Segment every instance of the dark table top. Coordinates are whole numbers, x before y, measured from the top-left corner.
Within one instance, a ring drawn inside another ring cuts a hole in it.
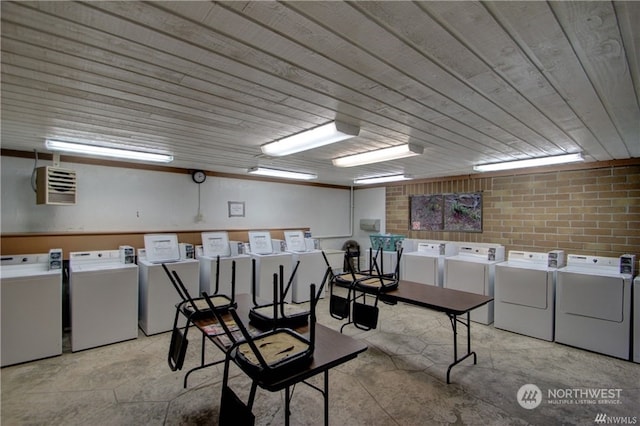
[[[393,302],[399,301],[443,312],[460,315],[491,302],[493,297],[468,292],[401,280],[397,288],[391,291],[385,293],[380,296],[381,300]]]

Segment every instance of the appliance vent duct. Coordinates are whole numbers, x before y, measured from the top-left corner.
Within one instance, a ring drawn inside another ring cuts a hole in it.
[[[76,171],[46,166],[37,168],[37,174],[36,179],[37,189],[36,193],[37,197],[37,204],[60,205],[72,205],[76,204],[77,185]]]

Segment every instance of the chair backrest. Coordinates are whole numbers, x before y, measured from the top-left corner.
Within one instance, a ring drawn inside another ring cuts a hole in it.
[[[273,290],[273,306],[285,303],[285,299],[290,289],[300,264],[300,260],[298,260],[290,275],[286,288],[284,286],[284,266],[279,264],[279,274],[275,273],[273,275],[274,279]],[[253,300],[254,307],[258,307],[260,306],[257,302],[256,295],[257,291],[256,287],[255,268],[255,259],[252,259],[254,271],[252,280]],[[268,306],[268,304],[263,306]]]
[[[201,301],[203,299],[194,299],[192,297],[176,271],[175,270],[169,271],[169,269],[163,262],[162,266],[170,281],[178,293],[183,302],[181,303],[184,305],[188,305],[192,309],[194,313],[201,313],[209,309],[203,309],[202,305],[198,306],[197,301]],[[229,305],[235,305],[235,274],[236,266],[234,259],[231,266],[232,268],[231,297],[229,298]],[[218,286],[216,284],[216,291],[215,295],[217,295]]]
[[[402,247],[396,252],[397,254],[397,259],[393,274],[394,279],[399,280],[400,270],[401,258],[403,251]],[[373,265],[376,271],[377,276],[381,276],[380,277],[384,276],[384,274],[378,266],[377,261],[376,262],[377,255],[376,254],[376,258],[373,259]],[[380,256],[380,257],[382,261],[383,256]]]
[[[162,266],[170,281],[176,290],[183,302],[190,305],[194,312],[200,312],[200,310],[193,299],[191,297],[186,287],[179,277],[175,270],[170,272],[165,263],[162,263]]]

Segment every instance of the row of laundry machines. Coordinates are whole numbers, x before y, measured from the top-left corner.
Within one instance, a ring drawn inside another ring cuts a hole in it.
[[[327,267],[317,241],[300,231],[286,231],[284,240],[272,240],[269,232],[249,232],[249,243],[230,241],[226,232],[202,233],[202,246],[179,243],[176,234],[150,234],[144,236],[144,247],[137,250],[129,246],[122,246],[115,250],[100,250],[69,253],[68,270],[64,268],[62,250],[56,249],[44,254],[2,256],[0,272],[2,312],[1,334],[2,340],[0,366],[4,366],[62,354],[63,274],[68,272],[71,351],[77,351],[137,338],[138,328],[148,335],[169,331],[173,326],[175,306],[181,299],[162,267],[165,263],[179,275],[191,295],[196,298],[204,291],[230,294],[233,273],[236,293],[252,293],[255,284],[257,297],[266,300],[273,299],[273,274],[281,274],[290,286],[287,301],[299,303],[309,300],[310,283],[320,285]]]
[[[484,324],[492,324],[497,328],[541,339],[565,344],[624,359],[640,362],[640,277],[634,280],[636,259],[635,255],[623,255],[617,258],[574,254],[565,255],[564,251],[558,250],[542,253],[511,250],[506,260],[503,246],[492,244],[472,244],[460,242],[405,240],[403,246],[401,277],[405,280],[492,296],[495,300],[484,307],[471,312],[471,320]]]

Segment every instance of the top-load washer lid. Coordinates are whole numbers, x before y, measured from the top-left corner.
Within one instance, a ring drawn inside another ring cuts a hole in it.
[[[131,263],[125,263],[123,258],[120,255],[120,250],[102,250],[100,251],[74,252],[69,253],[69,263],[70,271],[72,272],[104,270],[124,268],[137,268],[138,265]]]
[[[180,260],[180,252],[177,234],[148,234],[144,236],[146,256],[146,260],[153,263],[175,262]]]
[[[457,258],[473,262],[480,262],[495,263],[504,261],[504,246],[460,246],[459,249],[458,255],[449,258]]]
[[[304,233],[299,230],[294,231],[284,231],[285,240],[288,251],[297,252],[303,252],[307,251],[307,246],[304,237]]]
[[[0,278],[5,279],[10,278],[36,276],[54,274],[61,274],[61,269],[49,269],[49,254],[30,254],[28,255],[16,255],[2,256],[0,260],[1,267],[0,270]]]
[[[203,253],[204,256],[211,257],[215,257],[219,256],[224,257],[228,257],[231,255],[231,251],[229,242],[228,233],[223,231],[224,232],[204,232],[201,234]]]
[[[248,233],[251,253],[256,254],[271,254],[273,250],[270,232],[266,231],[249,231]]]
[[[598,256],[592,256],[569,254],[567,257],[567,262],[565,267],[560,270],[583,273],[582,272],[596,275],[607,276],[616,276],[620,275],[618,258]]]
[[[510,250],[508,254],[508,259],[506,263],[510,266],[515,267],[520,267],[534,269],[556,269],[565,266],[565,258],[563,250],[555,250],[547,253]]]

